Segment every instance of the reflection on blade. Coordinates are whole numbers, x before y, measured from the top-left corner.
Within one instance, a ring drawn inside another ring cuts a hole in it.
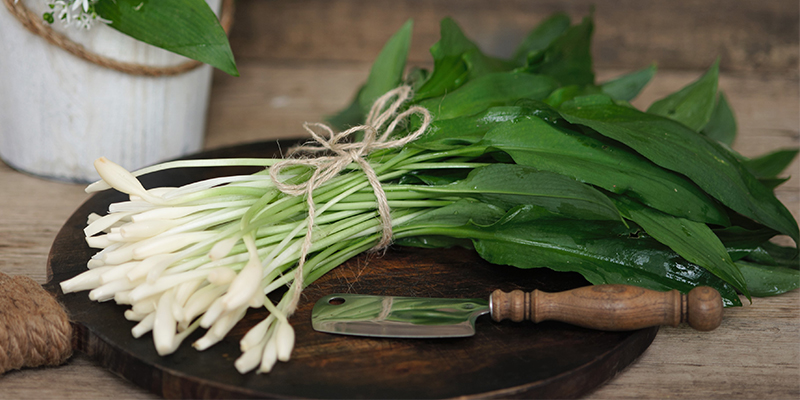
[[[420,298],[342,294],[334,294],[322,298],[316,303],[312,312],[312,325],[314,329],[323,332],[363,336],[413,338],[460,337],[471,336],[475,333],[474,322],[479,316],[489,312],[488,301],[483,299],[452,299]]]

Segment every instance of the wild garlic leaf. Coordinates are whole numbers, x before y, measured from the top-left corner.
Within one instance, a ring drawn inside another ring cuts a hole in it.
[[[363,84],[356,93],[356,94],[347,107],[332,115],[325,118],[328,123],[332,125],[332,127],[342,131],[354,126],[359,125],[364,121],[365,116],[361,108],[359,101],[360,94],[363,90],[364,86]]]
[[[517,48],[511,58],[520,66],[524,65],[529,54],[541,51],[547,48],[553,41],[564,33],[571,26],[571,21],[568,15],[561,13],[557,13],[546,19],[533,29]]]
[[[586,126],[603,135],[627,145],[659,166],[685,175],[710,195],[737,212],[753,220],[792,237],[796,243],[800,243],[800,232],[793,216],[771,191],[762,184],[728,151],[719,144],[671,119],[615,104],[608,96],[595,95],[577,98],[564,104],[559,111],[564,118],[571,123]]]
[[[762,246],[778,233],[773,230],[768,228],[749,229],[739,226],[732,226],[719,229],[714,229],[714,233],[724,245],[728,253],[734,261],[738,260],[745,257],[757,257],[768,258],[774,262],[771,256],[764,250]]]
[[[725,225],[729,223],[724,211],[718,204],[695,185],[680,175],[664,169],[644,158],[608,141],[603,141],[563,128],[556,127],[533,115],[515,122],[502,124],[486,133],[484,139],[476,145],[500,150],[510,154],[516,163],[533,167],[540,170],[558,173],[601,188],[613,193],[627,194],[648,205],[669,214],[697,221]]]
[[[606,93],[614,100],[630,101],[637,97],[638,95],[654,76],[657,70],[656,64],[654,64],[649,67],[619,77],[604,83],[600,85],[602,92]]]
[[[476,48],[476,49],[465,52],[462,57],[468,66],[469,74],[469,79],[473,79],[492,73],[497,72],[510,71],[514,69],[514,65],[510,62],[505,60],[489,56],[485,54]]]
[[[708,123],[715,108],[719,69],[719,62],[715,61],[708,71],[698,79],[674,93],[653,103],[646,112],[670,118],[683,124],[697,132]]]
[[[374,62],[369,76],[366,82],[360,86],[355,96],[349,105],[334,115],[325,118],[336,129],[343,130],[363,123],[368,110],[374,100],[386,92],[398,86],[402,81],[402,75],[404,71],[408,54],[413,26],[413,21],[409,20],[388,40]]]
[[[750,299],[751,298],[745,278],[734,263],[722,242],[706,224],[675,217],[644,206],[622,196],[614,196],[615,203],[624,216],[643,228],[650,236],[667,246],[685,259],[708,270],[736,288]]]
[[[578,272],[593,284],[629,284],[661,291],[677,289],[685,293],[696,286],[705,285],[713,287],[719,291],[727,306],[742,305],[734,288],[707,270],[687,261],[657,241],[634,228],[627,228],[619,222],[596,221],[591,223],[572,219],[555,219],[545,211],[534,206],[521,206],[512,210],[498,222],[489,226],[470,224],[462,227],[442,229],[443,233],[451,236],[472,238],[474,246],[480,255],[489,262],[502,265],[510,265],[520,268],[537,268],[544,267],[559,271]]]
[[[488,74],[468,82],[455,91],[444,96],[422,100],[418,104],[427,108],[436,119],[447,119],[476,114],[491,107],[510,105],[523,98],[541,100],[545,98],[557,87],[557,83],[549,76],[510,72],[501,72]]]
[[[501,106],[499,107],[492,107],[478,114],[442,120],[435,120],[429,126],[427,133],[415,141],[409,144],[409,146],[422,148],[430,150],[449,150],[474,144],[480,141],[489,130],[503,123],[529,117],[533,114],[529,108],[514,106]]]
[[[594,85],[571,85],[559,88],[552,92],[544,102],[552,107],[557,108],[565,102],[573,99],[576,97],[602,93],[601,92],[601,88]]]
[[[465,36],[456,22],[450,18],[445,18],[440,23],[440,40],[430,47],[430,51],[434,61],[434,69],[425,82],[415,91],[415,100],[417,101],[432,97],[440,96],[457,88],[468,80],[469,72],[469,66],[463,58],[463,54],[469,51],[478,49],[476,45]]]
[[[204,0],[173,0],[169,1],[129,0],[116,0],[95,2],[95,9],[99,16],[111,22],[109,26],[135,39],[213,66],[233,76],[239,76],[227,36],[214,13]]]
[[[800,261],[798,261],[798,257],[796,249],[779,245],[768,241],[763,243],[761,247],[768,253],[774,262],[773,264],[795,269],[800,269]]]
[[[443,207],[435,208],[411,220],[408,226],[415,230],[423,229],[427,226],[446,226],[459,227],[470,223],[474,223],[480,225],[490,225],[495,223],[501,219],[506,214],[506,210],[493,204],[479,201],[474,199],[465,198]],[[405,227],[400,227],[396,232],[396,236],[405,236],[404,232]]]
[[[386,43],[374,62],[366,83],[358,95],[358,101],[362,111],[365,116],[377,98],[400,85],[403,80],[407,58],[410,46],[413,27],[413,20],[408,20]]]
[[[746,161],[743,163],[754,173],[755,177],[767,179],[775,178],[783,172],[792,162],[798,154],[798,149],[780,149]]]
[[[504,208],[509,208],[519,205],[531,204],[539,206],[555,214],[587,220],[613,220],[620,221],[621,217],[614,205],[606,196],[594,188],[559,174],[552,173],[521,165],[511,164],[493,164],[474,169],[465,179],[443,187],[425,188],[419,189],[423,191],[442,189],[452,193],[469,194]]]
[[[732,109],[723,92],[720,91],[713,111],[708,122],[703,128],[701,133],[713,139],[730,146],[733,144],[737,133],[737,123]]]
[[[744,261],[737,261],[736,264],[747,281],[750,292],[753,296],[764,297],[779,295],[800,287],[800,270],[778,266],[773,266],[765,265]]]
[[[587,17],[579,24],[571,27],[553,41],[546,49],[529,54],[525,70],[531,73],[536,73],[551,76],[562,86],[575,85],[587,85],[594,84],[594,75],[591,52],[591,38],[593,30],[593,22],[591,17]]]

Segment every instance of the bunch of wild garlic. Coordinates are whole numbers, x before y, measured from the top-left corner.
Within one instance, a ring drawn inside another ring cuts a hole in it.
[[[139,322],[131,331],[137,338],[151,331],[157,352],[161,355],[173,353],[187,336],[200,327],[208,330],[193,346],[202,351],[223,339],[249,308],[266,308],[270,315],[241,339],[242,354],[235,366],[242,373],[258,368],[262,373],[270,370],[277,360],[288,361],[294,344],[294,332],[287,319],[295,310],[302,287],[336,266],[369,248],[387,246],[394,225],[400,225],[433,208],[453,202],[427,199],[398,192],[388,195],[382,191],[380,181],[403,175],[408,167],[407,154],[394,156],[386,163],[369,163],[362,157],[368,152],[402,146],[425,131],[430,118],[425,109],[414,107],[398,115],[398,109],[410,94],[410,89],[402,86],[378,100],[370,125],[333,135],[327,140],[309,129],[323,147],[308,147],[304,150],[334,150],[338,155],[307,160],[242,159],[191,161],[163,164],[154,168],[219,165],[271,165],[270,169],[250,175],[215,178],[176,188],[145,189],[133,174],[103,157],[94,163],[103,180],[87,188],[88,193],[110,187],[129,195],[131,200],[111,204],[107,216],[91,215],[84,231],[88,245],[99,250],[88,263],[88,271],[60,284],[65,293],[90,289],[89,299],[131,306],[124,317]],[[415,133],[398,140],[386,141],[397,125],[413,113],[421,113],[426,121]],[[369,139],[352,144],[341,142],[346,136],[363,129]],[[273,304],[267,295],[289,285],[279,304]],[[339,174],[358,165],[368,173]],[[384,135],[379,138],[373,134],[383,127]],[[392,171],[399,164],[407,167]]]

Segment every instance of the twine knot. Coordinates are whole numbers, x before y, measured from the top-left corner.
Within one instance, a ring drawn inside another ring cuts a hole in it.
[[[310,153],[328,152],[332,154],[309,158],[298,158],[282,160],[270,167],[270,175],[277,188],[284,193],[295,196],[305,195],[308,207],[307,228],[294,281],[295,288],[293,298],[289,310],[295,309],[303,283],[303,266],[312,244],[312,237],[315,214],[313,191],[337,175],[352,163],[357,163],[366,176],[375,195],[382,228],[382,236],[380,241],[372,250],[385,249],[392,241],[392,222],[387,198],[376,173],[365,157],[373,151],[401,147],[415,140],[425,132],[432,119],[429,110],[420,106],[413,106],[400,113],[399,111],[403,104],[413,96],[410,86],[401,86],[384,94],[374,102],[364,124],[336,133],[327,125],[319,123],[305,123],[304,127],[311,135],[314,141],[292,149],[289,154],[301,152]],[[304,182],[297,184],[289,184],[280,180],[281,170],[292,166],[306,166],[315,169],[310,178]],[[398,125],[414,114],[422,116],[422,123],[418,129],[403,137],[390,140]],[[363,140],[355,142],[345,142],[349,137],[358,132],[363,132]],[[313,128],[317,128],[329,134],[327,139]]]

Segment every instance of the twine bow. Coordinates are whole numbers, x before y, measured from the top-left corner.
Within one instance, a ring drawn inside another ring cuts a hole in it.
[[[312,244],[312,237],[315,215],[313,191],[329,180],[336,176],[351,163],[357,163],[366,175],[375,195],[382,228],[382,236],[380,241],[372,250],[379,250],[385,248],[392,242],[392,222],[387,198],[376,173],[365,157],[375,150],[401,147],[415,140],[425,132],[432,119],[429,110],[420,106],[413,106],[398,114],[399,109],[412,96],[411,87],[402,86],[388,92],[377,99],[371,108],[364,124],[336,133],[328,126],[320,123],[304,124],[304,128],[311,134],[314,142],[297,147],[291,150],[290,154],[301,152],[312,153],[329,152],[333,155],[308,158],[287,159],[273,165],[270,169],[270,175],[277,188],[284,193],[296,196],[305,195],[308,207],[307,228],[293,285],[293,297],[288,309],[293,311],[296,307],[303,284],[303,266]],[[314,171],[308,180],[299,184],[287,184],[279,179],[281,171],[285,168],[298,165],[312,167]],[[422,116],[422,125],[416,130],[401,138],[389,140],[398,125],[414,114]],[[363,132],[364,136],[362,140],[357,142],[345,142],[346,139],[356,132]],[[312,128],[318,128],[329,134],[327,139]],[[388,121],[388,126],[378,135]]]

